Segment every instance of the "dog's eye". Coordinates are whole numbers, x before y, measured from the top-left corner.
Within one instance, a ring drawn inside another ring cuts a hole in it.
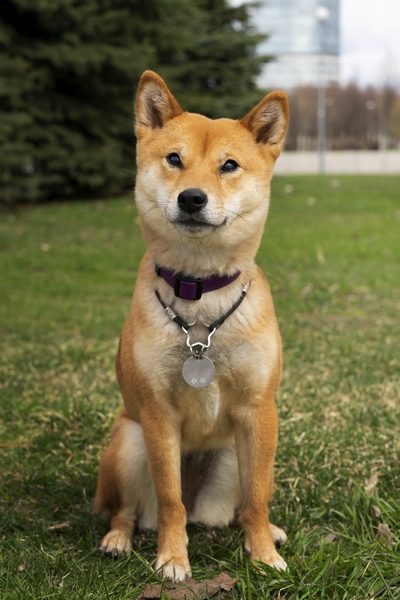
[[[231,159],[228,159],[220,168],[221,172],[232,172],[238,169],[239,165],[238,164],[235,160]]]
[[[183,166],[179,155],[176,153],[170,153],[166,158],[167,162],[172,166],[177,168],[181,168]]]

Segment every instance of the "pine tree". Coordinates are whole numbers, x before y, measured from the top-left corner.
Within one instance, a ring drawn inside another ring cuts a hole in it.
[[[142,3],[136,0],[39,0],[2,0],[0,7],[0,109],[3,115],[0,131],[0,141],[3,149],[0,159],[2,202],[31,201],[43,198],[118,192],[131,184],[133,163],[132,96],[135,82],[154,54],[152,46],[145,41],[147,23],[142,16]]]

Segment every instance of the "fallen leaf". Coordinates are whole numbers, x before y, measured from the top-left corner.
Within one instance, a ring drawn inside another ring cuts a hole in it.
[[[222,572],[220,575],[213,579],[214,583],[217,583],[217,579],[218,580],[218,584],[222,590],[226,591],[230,591],[235,585],[239,580],[235,578],[233,578],[226,572]]]
[[[325,264],[326,262],[326,260],[322,247],[318,245],[316,247],[316,254],[317,262],[320,264]]]
[[[180,583],[163,586],[158,584],[146,586],[141,597],[148,600],[157,600],[163,595],[171,600],[186,600],[195,599],[199,600],[214,596],[222,591],[230,591],[234,586],[238,580],[233,578],[226,572],[222,573],[211,579],[199,581],[190,578]]]
[[[331,543],[337,541],[339,537],[337,534],[333,533],[328,533],[324,538],[324,540]]]
[[[378,507],[379,506],[373,505],[371,509],[373,514],[376,518],[380,518],[382,514],[382,513],[381,509]]]
[[[374,472],[366,482],[364,488],[367,495],[370,496],[372,495],[377,485],[379,476],[378,472]]]
[[[161,598],[162,592],[162,585],[158,584],[154,584],[152,585],[147,585],[144,590],[141,597],[143,599],[156,600],[160,598]]]
[[[65,529],[70,527],[70,522],[64,522],[60,523],[49,526],[48,527],[47,529],[50,531],[55,531]]]
[[[385,544],[390,545],[393,543],[393,539],[389,527],[386,523],[379,523],[378,528],[377,535],[380,541]]]

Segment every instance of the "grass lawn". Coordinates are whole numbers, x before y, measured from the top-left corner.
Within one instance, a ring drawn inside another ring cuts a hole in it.
[[[400,402],[399,332],[400,177],[278,177],[274,180],[271,212],[257,261],[268,274],[275,301],[285,348],[284,378],[278,400],[281,421],[277,471],[277,491],[271,507],[273,521],[286,529],[290,539],[281,552],[289,565],[287,573],[275,573],[267,567],[256,569],[244,555],[242,533],[238,530],[209,531],[190,526],[190,554],[194,577],[200,579],[226,570],[240,581],[228,598],[265,599],[400,599]],[[114,358],[119,332],[128,307],[143,244],[129,197],[110,201],[63,203],[0,214],[1,276],[0,329],[2,346],[0,356],[0,599],[138,599],[146,583],[158,582],[151,568],[156,546],[156,535],[136,536],[134,554],[128,559],[106,560],[95,549],[107,526],[91,513],[99,457],[120,400],[114,376]]]

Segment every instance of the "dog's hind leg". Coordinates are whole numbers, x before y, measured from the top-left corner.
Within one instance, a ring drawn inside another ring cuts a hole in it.
[[[156,528],[156,501],[153,487],[148,468],[142,430],[140,425],[121,413],[115,423],[110,444],[106,449],[101,459],[96,496],[94,502],[94,508],[97,513],[111,513],[111,529],[103,538],[100,547],[105,553],[115,555],[123,553],[130,553],[132,546],[132,535],[139,518],[141,527],[150,528]]]
[[[214,451],[212,459],[208,465],[208,470],[203,478],[203,484],[199,490],[189,514],[189,521],[203,524],[209,527],[225,527],[236,520],[236,514],[240,504],[241,492],[236,448],[232,446]],[[287,541],[287,536],[284,530],[269,522],[270,533],[275,544],[282,545]],[[273,478],[272,476],[270,495],[273,491]],[[193,486],[193,482],[188,478],[188,484]]]
[[[199,490],[189,515],[189,521],[203,524],[209,527],[221,527],[228,526],[234,519],[235,513],[235,509],[238,505],[240,497],[240,485],[236,451],[234,446],[226,448],[222,448],[214,451],[212,460],[208,466],[208,470],[205,475],[203,485]]]

